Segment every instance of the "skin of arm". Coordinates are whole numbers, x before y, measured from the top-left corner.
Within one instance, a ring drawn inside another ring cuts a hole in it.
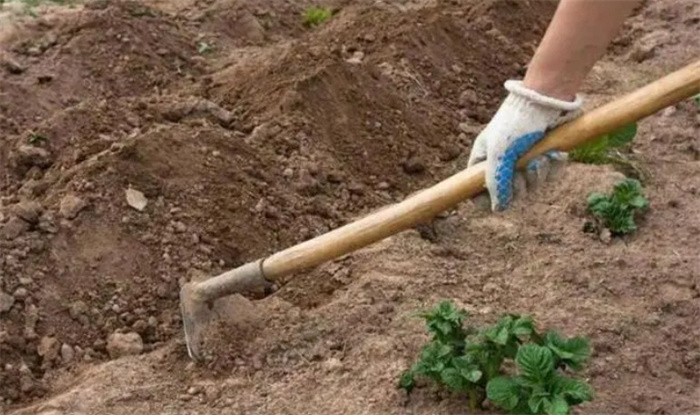
[[[550,24],[529,66],[524,79],[525,86],[547,96],[567,101],[572,101],[590,70],[602,56],[610,43],[620,30],[626,18],[630,16],[636,6],[640,4],[641,0],[561,0]]]

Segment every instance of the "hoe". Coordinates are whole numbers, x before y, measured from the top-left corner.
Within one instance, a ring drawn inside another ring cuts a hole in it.
[[[204,355],[202,343],[205,329],[215,315],[215,302],[233,294],[259,291],[281,283],[283,277],[306,270],[381,240],[425,221],[484,190],[484,167],[482,163],[459,172],[437,184],[411,196],[402,202],[388,206],[361,219],[269,256],[246,264],[217,276],[201,281],[188,283],[181,288],[180,305],[188,354],[193,360],[201,360]],[[553,130],[529,152],[519,160],[518,167],[522,168],[531,159],[552,150],[568,151],[595,139],[700,93],[700,64],[699,60],[616,100],[595,109]]]

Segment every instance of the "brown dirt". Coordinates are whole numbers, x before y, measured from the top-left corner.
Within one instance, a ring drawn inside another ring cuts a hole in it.
[[[501,1],[336,2],[334,19],[316,30],[304,28],[300,14],[310,1],[206,2],[185,0],[137,2],[100,1],[23,20],[2,36],[0,63],[0,290],[16,298],[10,310],[0,315],[0,407],[18,414],[145,413],[465,413],[465,403],[423,387],[407,402],[395,388],[396,377],[414,358],[425,336],[413,312],[448,297],[470,310],[477,321],[491,321],[505,311],[532,313],[541,323],[592,338],[596,354],[586,373],[598,396],[578,413],[693,413],[699,411],[700,335],[696,322],[700,313],[698,166],[700,120],[697,109],[688,102],[642,121],[633,156],[649,175],[645,188],[653,207],[636,235],[607,245],[583,232],[583,201],[589,191],[607,189],[619,175],[607,167],[570,165],[558,182],[528,196],[503,215],[486,214],[467,203],[425,227],[399,235],[290,280],[276,294],[247,305],[262,316],[205,367],[189,364],[183,344],[177,304],[178,285],[198,274],[212,275],[330,230],[464,168],[471,140],[503,99],[502,81],[521,76],[554,8],[553,3]],[[591,105],[608,100],[697,58],[700,5],[663,0],[644,5],[596,68],[585,89]],[[109,361],[105,342],[114,331],[139,332],[144,343],[144,354]],[[149,201],[143,212],[128,207],[124,192],[130,187],[143,192]],[[60,353],[60,344],[69,345],[74,357]],[[204,42],[212,51],[199,53]]]

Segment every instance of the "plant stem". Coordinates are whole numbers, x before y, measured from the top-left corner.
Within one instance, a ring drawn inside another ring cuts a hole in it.
[[[478,407],[480,402],[479,401],[479,397],[477,392],[475,388],[471,388],[467,390],[467,392],[469,400],[469,404],[470,410],[475,411]]]

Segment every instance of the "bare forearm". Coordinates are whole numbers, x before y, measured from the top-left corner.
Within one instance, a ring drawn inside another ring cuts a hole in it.
[[[524,80],[524,85],[545,95],[564,100],[572,100],[589,72],[598,59],[603,55],[608,45],[618,33],[624,21],[641,0],[561,0],[556,12],[530,64]]]

